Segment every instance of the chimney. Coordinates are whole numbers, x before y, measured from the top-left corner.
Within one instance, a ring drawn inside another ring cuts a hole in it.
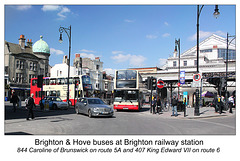
[[[63,63],[66,63],[67,65],[67,59],[68,61],[67,55],[64,55],[63,58]]]
[[[27,45],[28,47],[32,47],[32,43],[33,45],[32,40],[31,38],[29,42],[29,40],[28,38]]]
[[[24,35],[20,35],[19,42],[20,47],[23,49],[25,48],[25,42],[26,38],[25,40]]]
[[[173,57],[176,58],[177,56],[177,50],[175,49],[173,53]]]

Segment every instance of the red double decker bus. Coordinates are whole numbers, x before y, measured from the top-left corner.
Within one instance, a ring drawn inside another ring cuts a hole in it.
[[[142,80],[140,75],[137,70],[117,70],[119,71],[115,71],[114,86],[114,109],[119,110],[140,110],[140,109],[142,105],[142,93],[140,90],[139,86]]]
[[[43,80],[43,87],[42,89],[37,87],[37,84],[38,78],[33,78],[31,79],[30,92],[34,94],[34,99],[36,104],[39,104],[39,101],[46,96],[56,96],[60,97],[63,101],[67,102],[67,77],[55,77],[57,78],[51,77],[44,77]],[[82,97],[86,97],[88,94],[88,90],[92,90],[92,86],[90,81],[90,77],[86,75],[82,76],[78,76],[70,77],[69,80],[69,104],[73,106],[76,102],[76,98]]]

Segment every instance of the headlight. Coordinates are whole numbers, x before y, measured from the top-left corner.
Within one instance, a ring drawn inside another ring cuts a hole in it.
[[[99,108],[93,108],[93,111],[99,111]]]

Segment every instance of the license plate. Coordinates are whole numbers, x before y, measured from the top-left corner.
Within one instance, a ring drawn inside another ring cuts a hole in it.
[[[129,109],[127,108],[122,108],[125,109]]]
[[[101,112],[101,114],[108,114],[108,112]]]

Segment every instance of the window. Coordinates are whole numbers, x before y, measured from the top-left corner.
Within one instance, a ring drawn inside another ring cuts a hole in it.
[[[16,73],[16,83],[22,83],[23,81],[22,82],[23,78],[23,74],[19,73]]]
[[[203,53],[212,52],[212,49],[207,49],[203,50],[200,50],[200,53]]]
[[[97,65],[96,66],[96,70],[99,70],[99,67],[101,66]]]
[[[108,89],[108,83],[105,83],[105,89]]]
[[[173,61],[173,67],[174,67],[178,66],[176,65],[176,61]]]
[[[235,60],[236,58],[236,51],[231,49],[229,49],[228,52],[228,60]],[[226,55],[227,51],[226,49],[218,49],[218,58],[221,58],[226,59]]]
[[[30,62],[29,65],[29,70],[34,71],[38,70],[37,69],[37,64],[32,62]]]
[[[24,61],[18,60],[16,62],[16,69],[24,69]]]
[[[194,60],[194,65],[197,66],[197,60]]]
[[[29,76],[29,83],[31,83],[31,79],[34,78],[36,78],[36,76],[31,74]]]
[[[184,66],[187,66],[187,61],[184,61]]]

